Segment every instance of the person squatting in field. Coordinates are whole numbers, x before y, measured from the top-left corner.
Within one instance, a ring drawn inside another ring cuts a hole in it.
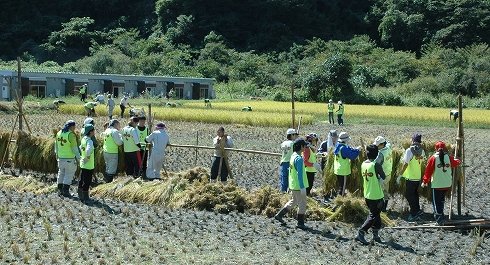
[[[339,135],[339,139],[334,151],[334,173],[337,178],[337,187],[338,185],[337,195],[341,196],[345,195],[347,177],[351,175],[351,161],[357,158],[360,153],[361,147],[353,148],[348,145],[351,138],[349,136],[346,132],[341,132]]]
[[[378,156],[378,147],[371,143],[366,149],[367,160],[362,163],[361,168],[361,177],[363,181],[363,194],[366,204],[369,209],[369,213],[364,223],[358,231],[358,234],[355,239],[364,244],[368,244],[365,238],[365,235],[371,227],[372,228],[373,236],[373,240],[376,242],[381,243],[382,241],[379,235],[379,231],[381,228],[381,218],[380,214],[383,208],[384,200],[383,181],[386,177],[382,166],[375,160]]]
[[[402,177],[406,180],[405,191],[405,197],[409,203],[410,211],[408,218],[408,221],[412,222],[421,220],[421,216],[424,214],[420,207],[419,196],[419,188],[422,174],[421,170],[422,162],[425,156],[425,153],[421,145],[421,141],[422,135],[416,132],[412,137],[412,143],[410,147],[406,149],[402,161],[403,165],[400,171],[400,175],[397,179],[397,183],[399,184]]]
[[[389,189],[393,165],[392,150],[391,144],[387,141],[381,136],[377,136],[374,141],[373,144],[378,147],[378,155],[375,162],[383,166],[383,171],[387,177],[382,180],[382,184],[384,196],[383,212],[386,212],[389,200]]]
[[[452,169],[460,165],[461,161],[448,154],[447,151],[446,144],[442,141],[438,141],[435,146],[436,153],[428,159],[422,182],[422,187],[427,187],[429,183],[431,184],[433,209],[435,221],[440,225],[444,223],[444,205],[446,192],[452,187]]]
[[[297,227],[301,229],[306,229],[305,222],[305,215],[307,207],[307,199],[306,190],[309,186],[303,159],[302,154],[307,147],[307,142],[300,137],[293,142],[293,153],[290,160],[289,177],[289,189],[292,194],[292,199],[287,202],[284,207],[273,217],[282,224],[285,225],[286,223],[283,218],[291,208],[298,205],[297,218]]]
[[[140,120],[136,117],[132,117],[129,121],[127,126],[124,127],[122,136],[123,136],[124,161],[126,176],[132,176],[137,179],[142,163],[140,151],[141,147],[138,133],[135,127]]]
[[[227,160],[227,153],[223,148],[233,148],[233,141],[231,137],[226,134],[224,128],[220,127],[217,131],[217,136],[213,139],[214,153],[212,165],[211,170],[211,177],[210,175],[211,182],[215,182],[217,180],[217,176],[220,175],[221,182],[226,182],[228,177],[229,171]]]
[[[95,136],[95,127],[91,124],[87,124],[84,128],[83,138],[81,140],[80,151],[81,149],[81,157],[80,161],[81,175],[78,188],[78,196],[81,202],[87,204],[92,202],[89,195],[89,189],[92,182],[92,179],[95,166],[95,148],[94,144],[92,140]]]
[[[302,154],[304,160],[305,168],[309,185],[309,186],[306,190],[307,196],[311,196],[311,189],[312,189],[316,173],[321,171],[320,165],[317,161],[316,148],[318,141],[318,137],[316,133],[311,133],[305,136],[305,141],[307,142],[307,146]]]
[[[68,120],[64,125],[64,127],[56,134],[55,147],[54,151],[56,155],[58,166],[57,186],[59,194],[65,197],[71,197],[69,189],[76,172],[77,168],[78,160],[80,159],[80,155],[79,150],[77,144],[76,137],[74,132],[76,124],[73,120]]]
[[[119,131],[120,129],[120,124],[118,120],[112,119],[109,123],[109,127],[104,131],[103,136],[103,154],[106,167],[104,174],[104,179],[106,183],[112,182],[117,173],[118,163],[118,154],[119,146],[123,145],[122,137]]]
[[[158,123],[155,128],[155,130],[149,136],[145,137],[145,142],[149,144],[146,145],[151,145],[151,153],[148,160],[146,172],[146,177],[150,180],[156,180],[160,179],[160,174],[165,158],[166,147],[170,144],[169,137],[166,131],[166,127],[164,123]]]
[[[296,141],[298,134],[295,129],[290,128],[286,132],[286,140],[281,143],[281,151],[282,153],[280,163],[279,171],[279,175],[280,191],[284,193],[288,191],[288,181],[290,161],[291,155],[293,154],[293,150],[292,146],[295,139]]]

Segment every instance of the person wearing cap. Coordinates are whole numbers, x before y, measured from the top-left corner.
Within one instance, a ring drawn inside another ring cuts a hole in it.
[[[91,125],[95,127],[95,122],[93,118],[89,117],[84,120],[83,126],[80,132],[82,136],[85,135],[85,128],[88,126],[86,125]],[[92,140],[95,149],[96,148],[98,147],[98,143],[96,138],[95,135],[94,135],[91,140]]]
[[[141,174],[142,178],[146,179],[146,172],[147,166],[148,152],[146,152],[146,145],[145,138],[149,135],[150,135],[149,129],[146,125],[146,117],[144,116],[140,116],[139,119],[136,130],[137,130],[139,138],[139,142],[141,147],[140,153],[140,157],[142,158],[141,170]]]
[[[307,176],[309,186],[310,187],[306,188],[307,196],[311,196],[311,189],[312,189],[316,173],[321,171],[320,165],[318,164],[317,159],[316,150],[316,146],[318,142],[318,137],[316,133],[309,133],[305,138],[307,145],[305,149],[302,154],[304,161],[305,169]]]
[[[78,194],[79,198],[82,203],[90,203],[89,189],[92,182],[92,179],[95,166],[95,161],[94,156],[95,152],[95,148],[92,140],[95,136],[95,127],[91,124],[85,125],[83,138],[81,140],[80,151],[81,149],[81,161],[80,159],[81,177],[79,183],[78,190]]]
[[[444,205],[446,192],[452,187],[452,169],[460,165],[461,161],[448,154],[446,144],[442,141],[438,141],[435,145],[436,153],[429,158],[422,181],[422,187],[426,187],[431,183],[432,195],[432,199],[435,221],[440,225],[444,223]]]
[[[346,183],[347,178],[351,173],[351,160],[355,159],[359,156],[361,147],[355,148],[350,147],[348,144],[351,138],[349,136],[346,132],[341,132],[339,135],[339,139],[334,151],[334,173],[337,178],[337,184],[338,186],[337,195],[343,196],[345,195]]]
[[[358,235],[355,239],[360,242],[367,245],[368,243],[365,238],[365,235],[371,227],[372,229],[374,242],[383,243],[379,235],[379,231],[381,228],[381,218],[380,214],[382,210],[384,202],[383,181],[386,177],[382,167],[376,160],[378,153],[378,147],[371,143],[366,149],[367,160],[362,163],[361,168],[361,175],[363,182],[363,194],[367,206],[369,210],[369,213],[364,223],[358,231]]]
[[[376,163],[378,163],[383,166],[383,171],[387,177],[382,180],[382,184],[384,195],[384,199],[383,212],[386,212],[389,200],[389,190],[392,171],[393,167],[392,148],[390,143],[386,141],[384,137],[380,136],[377,136],[374,141],[373,144],[377,146],[379,151],[376,159]]]
[[[401,178],[405,178],[406,182],[405,189],[405,197],[409,203],[410,211],[408,218],[408,221],[412,222],[421,220],[421,216],[424,214],[420,207],[419,196],[419,188],[422,175],[422,161],[425,157],[425,153],[421,145],[421,141],[422,135],[418,133],[415,133],[412,138],[412,143],[410,147],[405,150],[404,155],[401,160],[403,164],[401,169],[399,172],[400,174],[396,182],[400,183]]]
[[[84,104],[84,107],[86,111],[88,117],[96,116],[95,115],[95,106],[97,106],[97,102],[88,102]]]
[[[141,147],[138,133],[135,128],[139,120],[137,117],[132,117],[128,123],[128,125],[124,127],[122,132],[123,138],[123,144],[125,164],[125,171],[127,176],[132,176],[137,179],[141,166],[142,162],[140,152]]]
[[[338,109],[336,112],[337,113],[338,123],[339,125],[343,125],[343,118],[344,110],[344,106],[342,102],[343,101],[338,101],[339,108]]]
[[[122,137],[119,131],[120,129],[120,124],[118,120],[113,119],[109,121],[108,127],[103,134],[103,154],[106,168],[104,174],[104,179],[106,183],[112,182],[117,173],[119,152],[119,146],[123,145]]]
[[[115,102],[112,95],[110,94],[109,93],[108,98],[107,104],[108,112],[109,119],[112,119],[113,115],[113,113],[115,106]]]
[[[145,142],[152,146],[152,151],[148,159],[146,172],[146,176],[148,180],[156,180],[160,179],[160,174],[165,158],[166,147],[170,144],[169,137],[166,131],[166,127],[164,123],[158,123],[155,128],[153,132],[145,138]]]
[[[282,154],[280,162],[279,176],[280,184],[280,192],[287,192],[288,186],[288,180],[290,161],[291,156],[293,153],[292,145],[294,141],[299,136],[294,128],[289,128],[286,132],[286,141],[282,142],[280,147]]]
[[[285,223],[283,218],[291,208],[298,205],[297,218],[297,227],[301,229],[306,229],[305,223],[305,215],[307,207],[307,199],[306,190],[309,186],[308,180],[306,174],[306,170],[304,166],[304,160],[302,156],[303,151],[307,148],[307,142],[301,138],[297,138],[293,144],[293,153],[290,160],[289,179],[288,184],[292,194],[292,199],[287,202],[284,207],[273,217],[284,225]]]
[[[321,163],[321,169],[324,170],[328,159],[328,155],[333,152],[338,140],[338,134],[337,130],[330,130],[327,136],[327,139],[321,143],[319,148],[318,149],[318,154],[322,156]]]
[[[64,125],[64,127],[56,134],[55,147],[55,152],[57,160],[58,165],[58,169],[57,184],[59,194],[65,197],[71,197],[69,190],[71,184],[76,172],[77,168],[77,162],[80,158],[79,150],[77,144],[76,137],[74,132],[76,123],[72,120],[68,120]]]
[[[210,175],[211,182],[215,182],[219,174],[221,182],[226,182],[229,173],[229,169],[227,163],[227,152],[222,148],[233,148],[233,141],[231,137],[225,133],[224,127],[220,127],[217,131],[217,136],[213,140],[214,151],[212,167],[211,168],[211,177]]]
[[[80,101],[81,101],[85,102],[87,94],[87,84],[85,84],[81,86],[79,90],[80,98],[81,96]]]
[[[131,106],[128,101],[128,96],[126,95],[124,95],[120,102],[121,116],[122,119],[124,116],[125,109],[129,106],[130,108]]]
[[[334,103],[332,99],[330,99],[327,105],[329,121],[330,124],[335,124],[334,119],[334,111],[335,107]]]

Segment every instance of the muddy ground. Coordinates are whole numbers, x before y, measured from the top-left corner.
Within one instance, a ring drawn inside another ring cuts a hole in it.
[[[128,204],[107,201],[98,207],[88,207],[71,200],[61,200],[56,195],[39,196],[3,191],[0,197],[2,208],[0,220],[2,238],[1,261],[8,263],[25,262],[36,264],[68,262],[74,264],[137,264],[192,263],[256,264],[271,263],[290,264],[301,262],[308,264],[363,264],[367,263],[402,264],[459,264],[463,262],[471,264],[490,264],[489,239],[483,240],[472,233],[433,231],[401,231],[383,230],[383,236],[389,243],[362,246],[352,241],[356,227],[347,224],[320,222],[307,222],[312,231],[301,231],[293,228],[295,220],[289,220],[289,228],[284,228],[264,217],[235,213],[228,215],[194,211],[168,210],[158,207]],[[490,157],[490,143],[489,130],[467,129],[465,133],[467,188],[466,206],[462,212],[475,217],[490,217],[490,181],[489,177]],[[415,131],[422,133],[424,141],[442,140],[453,143],[457,129],[375,125],[347,125],[341,128],[351,135],[354,146],[359,145],[361,137],[368,143],[378,135],[382,135],[396,146],[407,141]],[[229,159],[238,185],[251,189],[266,185],[277,186],[277,172],[278,158],[273,157],[236,153]],[[278,152],[286,128],[266,128],[232,125],[224,127],[234,139],[236,148],[242,148]],[[180,144],[195,144],[197,131],[199,131],[199,145],[210,145],[218,125],[180,122],[166,122],[172,142]],[[168,171],[178,171],[195,166],[210,166],[211,151],[198,151],[196,164],[194,149],[169,148],[166,166]],[[49,115],[28,115],[34,134],[49,135],[54,127],[61,126],[66,119],[73,119],[81,124],[84,116]],[[390,216],[403,226],[407,203],[398,195],[390,207]],[[315,132],[324,138],[330,127],[325,122],[301,128],[302,133]],[[0,119],[1,129],[8,129],[13,119],[13,115],[2,115]],[[430,220],[431,205],[424,200],[425,218]],[[48,223],[52,228],[52,240],[47,240]],[[105,118],[96,118],[97,127],[106,122]],[[315,187],[321,187],[321,180],[316,180]]]

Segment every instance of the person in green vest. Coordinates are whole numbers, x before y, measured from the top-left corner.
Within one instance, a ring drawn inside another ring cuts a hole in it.
[[[332,99],[330,99],[327,105],[328,111],[329,123],[331,124],[335,124],[334,119],[334,110],[335,106]]]
[[[369,210],[369,213],[364,223],[358,231],[358,233],[355,239],[364,244],[370,244],[365,240],[365,235],[371,227],[373,234],[373,239],[375,242],[382,243],[379,233],[382,223],[380,214],[382,210],[384,202],[383,183],[385,176],[382,165],[376,162],[376,159],[378,155],[378,147],[373,144],[366,147],[367,160],[362,163],[361,168],[361,175],[363,182],[363,193],[366,204]]]
[[[402,177],[406,180],[405,191],[405,197],[409,203],[410,211],[408,218],[408,222],[420,221],[423,214],[423,212],[420,207],[419,196],[419,189],[422,173],[422,161],[425,157],[425,153],[421,145],[421,139],[422,135],[416,132],[412,137],[412,143],[410,147],[406,149],[402,161],[403,165],[400,171],[400,176],[398,177],[396,182],[399,184]]]
[[[87,114],[87,117],[90,117],[95,116],[95,106],[97,106],[97,102],[88,102],[84,104],[84,107]]]
[[[122,137],[123,135],[123,145],[124,153],[125,171],[127,176],[132,176],[135,178],[137,178],[140,171],[140,167],[142,162],[140,152],[141,147],[138,133],[135,127],[139,121],[139,117],[132,117],[128,123],[128,125],[123,128]]]
[[[297,220],[297,228],[303,229],[307,229],[304,223],[305,221],[305,215],[307,207],[307,199],[306,190],[309,186],[308,180],[306,175],[306,171],[304,165],[304,161],[302,155],[303,151],[307,148],[307,143],[303,138],[299,138],[294,141],[293,146],[293,153],[290,160],[289,179],[289,190],[291,190],[292,195],[292,199],[286,203],[282,209],[273,217],[282,224],[284,225],[287,223],[282,219],[292,207],[298,205]]]
[[[344,110],[344,106],[342,102],[343,101],[338,101],[339,108],[338,109],[336,112],[337,113],[338,123],[339,125],[343,125],[343,118]]]
[[[58,191],[61,196],[67,197],[71,197],[69,190],[71,184],[76,172],[78,163],[77,161],[80,159],[80,155],[75,134],[74,132],[76,124],[73,120],[68,120],[64,125],[64,127],[56,134],[55,145],[55,152],[58,165],[58,170],[57,183]]]
[[[92,182],[92,179],[95,166],[95,158],[94,160],[95,148],[92,139],[95,135],[95,129],[93,125],[89,124],[85,126],[83,138],[81,140],[80,151],[81,149],[81,159],[80,161],[81,175],[78,188],[78,194],[79,198],[82,203],[87,204],[92,202],[89,195],[89,189]]]
[[[316,133],[311,133],[307,135],[305,139],[308,145],[302,154],[303,156],[305,167],[306,172],[309,186],[306,190],[307,196],[311,196],[311,192],[314,182],[315,176],[317,172],[321,172],[321,167],[317,160],[316,148],[318,141],[318,137]]]
[[[80,97],[80,101],[81,101],[85,102],[87,95],[87,84],[85,84],[81,86],[79,90]]]
[[[431,184],[432,194],[432,199],[435,221],[441,226],[444,222],[444,205],[446,192],[449,191],[452,185],[452,169],[458,167],[461,163],[461,161],[448,154],[446,144],[442,141],[438,141],[435,145],[436,153],[428,159],[426,169],[422,181],[422,187],[427,187],[429,183]]]
[[[374,141],[373,144],[377,146],[379,151],[376,160],[377,163],[381,164],[383,168],[383,172],[385,173],[386,177],[383,181],[382,185],[384,193],[384,201],[383,212],[386,212],[389,200],[389,189],[393,166],[392,149],[391,144],[385,140],[385,138],[381,136],[377,136]]]
[[[351,173],[351,161],[357,158],[360,153],[361,147],[353,148],[348,145],[351,139],[346,132],[341,132],[338,139],[337,144],[334,151],[334,173],[337,178],[337,184],[338,186],[337,195],[341,196],[345,195],[346,184],[347,178]]]
[[[84,120],[82,129],[81,129],[80,133],[82,136],[85,135],[85,128],[89,125],[93,125],[91,126],[95,127],[95,122],[93,118],[91,117],[89,117]],[[98,143],[96,138],[95,135],[92,138],[91,136],[92,143],[93,141],[94,148],[96,148],[98,147]]]
[[[138,121],[137,130],[139,138],[139,142],[141,147],[140,154],[142,162],[140,169],[141,170],[138,174],[144,179],[146,179],[147,161],[148,157],[148,153],[146,150],[147,146],[145,140],[146,137],[150,134],[149,129],[146,125],[146,117],[144,116],[140,116]]]
[[[286,132],[286,140],[281,143],[281,148],[282,154],[280,162],[280,168],[279,172],[280,182],[280,191],[284,193],[288,191],[288,181],[290,161],[291,155],[293,154],[293,150],[292,146],[294,141],[298,138],[298,134],[295,129],[289,128]]]
[[[110,121],[108,127],[103,134],[103,154],[106,168],[104,174],[104,179],[106,183],[112,182],[117,173],[119,152],[119,146],[123,145],[122,137],[119,131],[120,129],[120,122],[114,119]]]

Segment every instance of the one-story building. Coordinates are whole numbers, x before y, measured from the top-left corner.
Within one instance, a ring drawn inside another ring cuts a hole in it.
[[[181,77],[155,76],[133,75],[101,74],[79,73],[62,73],[30,72],[22,72],[21,85],[22,96],[30,95],[41,98],[46,97],[58,97],[72,95],[78,95],[79,88],[86,83],[88,94],[105,93],[113,94],[117,98],[124,94],[134,97],[146,93],[151,96],[159,96],[164,97],[173,92],[175,98],[184,99],[192,99],[215,98],[215,92],[213,88],[213,79],[207,78]],[[11,100],[15,98],[18,85],[17,71],[0,70],[0,77],[2,81],[2,90],[0,100]]]

